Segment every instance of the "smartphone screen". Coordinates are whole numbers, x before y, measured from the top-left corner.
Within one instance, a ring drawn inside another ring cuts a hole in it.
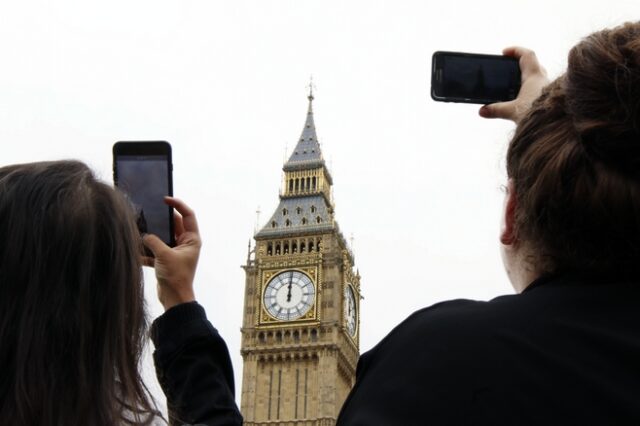
[[[462,102],[484,104],[515,99],[519,91],[521,78],[518,60],[508,56],[474,54],[455,52],[435,52],[432,61],[432,98],[437,101]]]
[[[171,149],[169,144],[165,142],[119,142],[114,145],[113,151],[114,157],[114,183],[125,195],[130,202],[135,214],[138,227],[141,233],[151,233],[156,235],[164,241],[167,245],[174,246],[173,210],[164,203],[164,196],[172,196],[172,178]]]

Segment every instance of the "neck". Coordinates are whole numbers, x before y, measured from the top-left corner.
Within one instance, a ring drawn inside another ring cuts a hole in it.
[[[521,293],[535,280],[541,275],[532,268],[527,267],[532,265],[526,263],[524,267],[517,272],[511,280],[512,285],[517,293]]]
[[[505,268],[510,281],[514,289],[517,293],[521,293],[536,279],[541,275],[540,269],[536,267],[535,257],[528,252],[524,246],[515,247],[511,246],[507,247],[503,245],[504,249],[503,253]]]

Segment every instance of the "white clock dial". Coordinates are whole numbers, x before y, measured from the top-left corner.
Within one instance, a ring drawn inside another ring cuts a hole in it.
[[[270,280],[265,289],[263,297],[263,303],[269,314],[273,317],[279,320],[294,320],[299,318],[306,314],[313,305],[315,298],[315,287],[309,276],[299,271],[290,270],[282,272],[278,274]]]
[[[357,331],[357,319],[356,304],[355,295],[352,286],[346,283],[344,294],[344,317],[346,328],[348,332],[351,336],[355,336]]]

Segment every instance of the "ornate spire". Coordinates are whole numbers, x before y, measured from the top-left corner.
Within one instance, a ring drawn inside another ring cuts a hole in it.
[[[256,238],[271,237],[278,235],[290,235],[302,232],[322,232],[335,229],[337,226],[334,221],[333,213],[334,209],[331,196],[332,178],[325,164],[316,133],[313,114],[313,84],[310,82],[308,98],[309,103],[304,127],[293,151],[283,167],[284,175],[283,183],[284,187],[280,194],[280,203],[267,223],[255,236]]]
[[[320,146],[316,133],[313,112],[313,82],[309,83],[309,93],[308,97],[309,102],[306,120],[300,137],[290,157],[284,166],[284,171],[310,167],[319,166],[324,164]]]

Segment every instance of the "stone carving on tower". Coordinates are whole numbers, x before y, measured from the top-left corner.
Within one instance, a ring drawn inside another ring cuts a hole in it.
[[[245,300],[241,349],[244,363],[242,384],[241,409],[246,425],[294,425],[299,426],[334,425],[340,409],[355,380],[355,370],[359,352],[360,275],[354,268],[354,257],[335,219],[331,188],[333,180],[324,160],[316,133],[313,114],[313,94],[310,90],[308,111],[303,131],[290,157],[283,166],[284,176],[278,207],[264,226],[254,235],[255,247],[243,267],[246,274]]]

